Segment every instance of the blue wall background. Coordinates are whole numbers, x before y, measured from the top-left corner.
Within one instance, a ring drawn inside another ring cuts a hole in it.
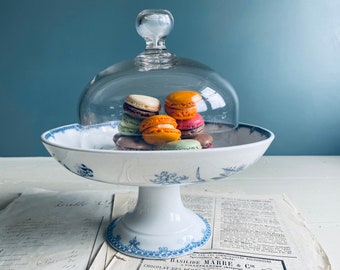
[[[0,110],[1,120],[0,145],[0,156],[21,156],[48,155],[40,141],[40,135],[43,131],[62,125],[77,122],[77,103],[82,89],[95,74],[114,63],[132,58],[144,49],[144,41],[139,37],[134,28],[135,18],[140,11],[147,8],[164,8],[170,10],[175,18],[175,27],[167,42],[168,49],[180,56],[188,57],[207,64],[229,80],[236,90],[240,101],[240,121],[267,127],[277,135],[267,154],[273,155],[340,155],[340,0],[258,0],[254,1],[238,0],[134,1],[92,0],[37,0],[23,1],[1,0],[0,5]]]

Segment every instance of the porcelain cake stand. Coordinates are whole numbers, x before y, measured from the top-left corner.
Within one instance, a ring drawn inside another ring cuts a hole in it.
[[[178,186],[170,187],[139,187],[139,193],[136,207],[133,212],[128,213],[112,222],[107,231],[107,238],[109,243],[118,250],[126,254],[144,258],[165,258],[179,256],[183,255],[195,249],[204,245],[209,239],[211,235],[211,230],[209,225],[205,219],[183,206]]]
[[[112,139],[117,130],[118,121],[85,127],[75,124],[59,127],[43,133],[41,137],[44,145],[51,155],[66,168],[76,174],[89,179],[102,181],[110,183],[139,186],[138,200],[134,210],[114,220],[107,229],[107,241],[113,248],[127,255],[143,258],[158,259],[175,257],[191,253],[196,249],[205,245],[211,235],[211,228],[206,220],[183,206],[180,193],[180,185],[192,184],[223,180],[235,173],[242,171],[255,162],[264,154],[274,138],[274,134],[268,130],[256,126],[241,124],[227,136],[223,134],[214,136],[215,148],[199,150],[161,151],[122,151],[114,150]]]

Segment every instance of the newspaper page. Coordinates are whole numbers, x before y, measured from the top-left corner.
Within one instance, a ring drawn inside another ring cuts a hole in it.
[[[327,256],[318,242],[306,226],[305,222],[293,205],[285,195],[269,196],[261,196],[240,194],[234,195],[230,194],[224,195],[207,193],[195,194],[183,193],[182,198],[184,205],[206,218],[212,228],[212,236],[209,242],[202,248],[191,254],[181,257],[162,260],[139,259],[130,257],[115,251],[104,242],[89,270],[103,269],[107,270],[124,269],[152,270],[156,269],[171,270],[221,269],[238,270],[297,270],[306,269],[310,270],[317,269],[332,270]],[[113,216],[119,216],[134,208],[137,198],[137,193],[115,194]]]

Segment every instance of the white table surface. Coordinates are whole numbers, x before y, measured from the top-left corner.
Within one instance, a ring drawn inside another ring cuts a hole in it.
[[[251,194],[286,194],[301,213],[312,232],[319,241],[329,257],[333,270],[340,269],[340,156],[264,156],[254,165],[245,171],[231,177],[224,181],[183,187],[189,189],[207,190],[219,192],[243,192]],[[86,180],[69,172],[50,157],[29,157],[25,158],[0,158],[0,209],[18,194],[28,188],[37,188],[53,190],[111,189],[115,192],[134,189],[126,187]]]

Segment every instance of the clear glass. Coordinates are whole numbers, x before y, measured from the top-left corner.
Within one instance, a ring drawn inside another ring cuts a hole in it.
[[[170,12],[165,10],[146,10],[138,14],[136,21],[136,31],[146,40],[146,47],[144,51],[131,60],[112,65],[95,76],[85,88],[81,96],[79,106],[79,123],[85,126],[120,120],[123,113],[123,104],[126,97],[130,94],[141,94],[155,97],[159,99],[163,106],[165,98],[169,93],[180,90],[190,90],[199,92],[204,100],[199,105],[198,110],[205,120],[207,131],[211,133],[232,130],[238,126],[238,98],[232,86],[221,76],[213,70],[205,65],[189,59],[179,57],[168,51],[165,45],[165,39],[174,27],[174,19]],[[164,105],[159,113],[164,113]]]

